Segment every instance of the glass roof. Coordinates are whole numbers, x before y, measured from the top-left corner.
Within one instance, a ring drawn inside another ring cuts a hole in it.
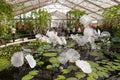
[[[115,5],[119,5],[120,4],[120,0],[6,0],[7,2],[15,5],[14,9],[15,15],[20,15],[18,14],[26,13],[35,9],[41,8],[44,9],[48,10],[48,12],[49,12],[54,16],[62,18],[64,17],[65,19],[66,15],[65,17],[66,12],[67,12],[73,8],[74,8],[84,11],[93,17],[93,18],[98,19],[102,19],[102,13],[105,9]]]

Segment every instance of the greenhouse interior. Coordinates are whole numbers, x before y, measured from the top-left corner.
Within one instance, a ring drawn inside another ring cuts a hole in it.
[[[120,0],[0,0],[0,80],[120,80]]]

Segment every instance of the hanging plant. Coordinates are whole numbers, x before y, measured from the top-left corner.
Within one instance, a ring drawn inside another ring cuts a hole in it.
[[[76,9],[73,9],[67,12],[67,16],[68,22],[67,21],[68,27],[78,26],[77,25],[79,21],[79,19],[82,15],[86,14],[85,11],[81,11]]]
[[[10,19],[13,18],[13,5],[8,3],[4,0],[0,0],[0,21],[2,21],[6,19]]]
[[[113,33],[117,31],[113,31],[116,30],[119,28],[120,28],[120,5],[115,5],[117,6],[113,6],[109,8],[108,7],[105,11],[104,9],[103,15],[104,17],[104,21],[103,21],[107,29],[108,28],[109,28],[111,32],[111,33],[115,34]],[[111,30],[112,28],[112,32]]]

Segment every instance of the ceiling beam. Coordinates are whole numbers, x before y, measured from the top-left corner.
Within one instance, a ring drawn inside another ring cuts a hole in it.
[[[96,11],[93,11],[89,9],[79,5],[80,4],[76,4],[70,1],[66,0],[68,2],[79,7],[89,11],[96,14],[100,16],[103,16],[100,14],[96,13]]]
[[[71,9],[75,8],[69,5],[65,4],[64,4],[60,2],[58,2],[58,3]],[[86,11],[88,13],[92,13],[90,11]],[[86,10],[82,8],[84,11]],[[82,9],[77,9],[80,10]]]
[[[31,5],[26,7],[22,7],[21,5],[20,9],[17,9],[17,8],[13,11],[15,12],[19,11],[25,8],[26,9],[33,6],[34,9],[37,9],[35,7],[36,5],[41,7],[41,5],[46,4],[50,2],[51,1],[47,2],[49,1],[47,0],[44,2],[33,5],[31,1]],[[48,4],[48,5],[49,5],[50,4]]]
[[[114,2],[118,4],[120,4],[120,2],[117,0],[111,0]]]
[[[23,1],[20,0],[14,4],[16,5],[28,2],[29,2],[34,0],[25,0]]]
[[[104,10],[105,8],[102,7],[88,0],[84,0],[87,2],[100,8]]]
[[[32,6],[29,6],[25,8],[26,9],[24,13],[34,10],[34,9],[37,9],[41,7],[44,7],[45,6],[53,4],[53,2],[48,2],[48,3],[41,3],[41,5],[39,5],[39,3],[34,6],[34,8]],[[20,9],[20,10],[16,10],[15,12],[16,12],[16,14],[15,15],[20,15],[20,14],[23,14],[22,10]],[[18,11],[19,13],[17,13]],[[30,8],[31,7],[31,8]],[[20,12],[19,11],[20,11]]]
[[[72,7],[68,5],[64,4],[60,2],[57,2],[60,4],[69,8],[73,9],[75,7]],[[98,18],[91,16],[93,18],[97,20],[100,20]],[[88,14],[93,13],[89,11],[88,11],[87,10]],[[80,9],[79,8],[79,10],[80,10]]]

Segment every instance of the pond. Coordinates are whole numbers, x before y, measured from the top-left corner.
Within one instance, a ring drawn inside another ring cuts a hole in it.
[[[70,39],[69,39],[66,46],[59,46],[61,45],[52,46],[52,44],[47,44],[49,43],[38,41],[34,41],[21,44],[17,45],[12,45],[1,49],[0,53],[2,53],[0,56],[3,60],[6,59],[11,63],[10,60],[14,53],[16,52],[23,51],[23,47],[25,49],[30,49],[31,51],[32,52],[28,54],[34,55],[33,56],[36,61],[36,65],[34,68],[30,68],[29,64],[26,59],[25,61],[24,59],[24,64],[20,67],[14,67],[13,65],[9,64],[7,64],[9,62],[4,62],[5,64],[3,65],[3,64],[2,61],[0,62],[1,66],[0,67],[6,65],[8,66],[4,68],[6,69],[2,69],[0,73],[0,80],[118,80],[120,76],[120,58],[119,49],[115,51],[112,51],[112,46],[108,48],[109,47],[105,45],[107,44],[104,44],[98,41],[97,44],[105,47],[101,47],[101,49],[91,50],[90,45],[88,44],[84,46],[81,46],[77,45],[77,43]],[[88,69],[88,65],[87,67],[86,64],[87,62],[89,64],[92,71],[91,73],[85,73],[83,69],[77,66],[74,60],[78,59],[85,62],[85,65],[82,66],[87,68],[85,69]],[[62,56],[62,61],[64,61],[64,63],[61,63],[59,60],[60,54],[64,53],[65,54],[67,55],[67,52],[69,52],[69,54],[70,59],[67,57],[63,55]],[[69,51],[69,50],[73,49],[74,50],[72,53],[70,52]],[[71,54],[73,53],[75,53],[74,51],[76,51],[77,53],[75,54]],[[74,61],[69,60],[71,59]],[[107,49],[109,49],[108,50],[104,50]],[[24,53],[25,54],[29,52]],[[71,55],[73,56],[71,57],[70,55]],[[76,56],[77,54],[77,58]]]

